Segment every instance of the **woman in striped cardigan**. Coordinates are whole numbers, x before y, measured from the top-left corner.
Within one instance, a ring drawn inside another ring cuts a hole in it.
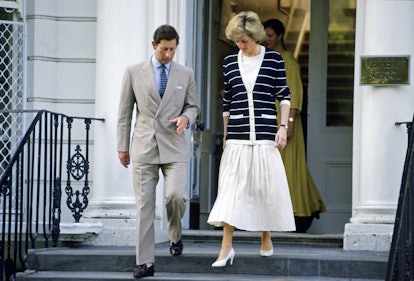
[[[265,39],[265,31],[257,14],[249,11],[239,13],[229,21],[226,31],[227,38],[235,43],[240,51],[236,54],[227,56],[223,62],[224,74],[223,120],[225,136],[219,174],[218,194],[208,219],[208,223],[218,227],[223,227],[223,237],[219,256],[212,266],[217,267],[226,266],[228,261],[232,264],[235,254],[232,244],[233,233],[235,228],[250,231],[262,231],[260,255],[269,256],[273,254],[273,246],[270,231],[295,231],[295,226],[291,201],[284,166],[278,148],[282,148],[286,145],[287,137],[287,124],[290,105],[290,95],[286,80],[283,60],[279,53],[265,48],[259,44]],[[280,114],[281,124],[278,128],[277,115],[275,104],[276,99],[280,104]]]

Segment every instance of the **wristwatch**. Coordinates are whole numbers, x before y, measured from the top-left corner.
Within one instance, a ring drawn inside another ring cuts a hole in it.
[[[290,122],[294,122],[294,118],[293,117],[289,117],[288,120]]]
[[[280,127],[284,127],[287,131],[288,127],[286,124],[285,124],[280,124]]]

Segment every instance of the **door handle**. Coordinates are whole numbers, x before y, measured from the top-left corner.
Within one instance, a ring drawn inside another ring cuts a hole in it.
[[[204,123],[200,122],[197,121],[196,124],[196,130],[204,131],[205,125],[204,127]]]

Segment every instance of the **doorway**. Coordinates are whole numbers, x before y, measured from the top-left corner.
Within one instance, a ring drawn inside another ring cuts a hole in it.
[[[327,212],[321,214],[320,219],[314,221],[307,233],[343,233],[343,228],[351,216],[352,204],[352,129],[353,81],[354,23],[355,7],[350,0],[311,1],[277,0],[256,1],[251,0],[214,0],[204,2],[204,20],[202,52],[206,55],[201,57],[201,67],[196,68],[196,72],[203,72],[203,82],[201,88],[203,99],[201,103],[201,117],[205,127],[204,131],[197,132],[197,142],[199,146],[199,176],[196,184],[199,188],[199,205],[195,211],[199,219],[196,227],[200,229],[211,229],[206,220],[217,195],[217,181],[223,134],[221,99],[222,77],[222,61],[226,55],[237,52],[236,48],[224,38],[224,30],[230,18],[239,12],[246,10],[255,11],[263,21],[272,18],[277,18],[284,22],[286,29],[285,43],[300,63],[304,90],[304,98],[302,114],[307,152],[308,167],[327,207]],[[335,61],[346,53],[346,60],[336,65],[330,63]],[[336,79],[347,76],[345,80]]]

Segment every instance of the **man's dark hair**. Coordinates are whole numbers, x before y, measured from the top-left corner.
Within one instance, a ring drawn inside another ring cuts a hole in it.
[[[175,39],[176,39],[176,41],[178,46],[179,40],[179,36],[175,28],[169,25],[162,25],[155,30],[153,37],[154,42],[157,44],[158,44],[162,41],[160,40],[165,40],[169,41]]]

